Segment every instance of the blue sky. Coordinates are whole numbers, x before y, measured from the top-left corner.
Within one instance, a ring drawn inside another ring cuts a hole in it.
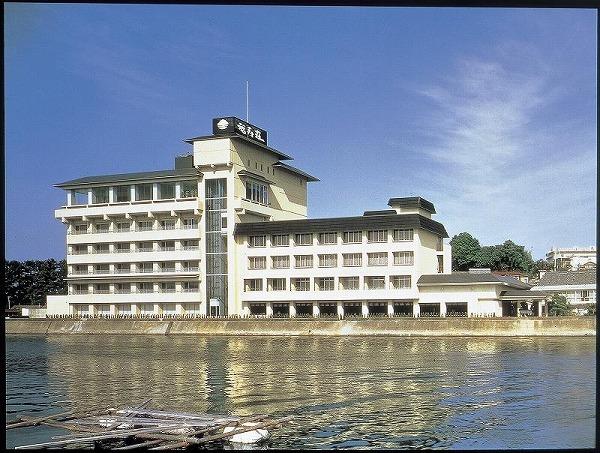
[[[358,216],[365,210],[386,208],[388,198],[419,195],[431,200],[451,236],[467,230],[487,246],[511,239],[541,258],[551,246],[588,246],[596,243],[596,10],[459,8],[269,7],[162,5],[89,5],[5,4],[6,255],[8,259],[62,258],[65,254],[64,226],[53,217],[53,210],[64,203],[65,194],[51,184],[87,175],[170,169],[175,155],[192,150],[182,139],[211,133],[211,118],[227,114],[245,118],[245,81],[250,80],[250,122],[269,131],[269,144],[296,158],[290,163],[322,179],[309,188],[309,217]]]

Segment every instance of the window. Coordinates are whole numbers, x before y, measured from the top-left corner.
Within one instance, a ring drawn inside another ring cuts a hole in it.
[[[337,242],[337,233],[319,233],[319,244],[336,244]]]
[[[388,256],[387,252],[378,252],[376,253],[368,253],[368,266],[387,266],[388,262]]]
[[[245,285],[245,290],[246,292],[257,291],[262,291],[263,281],[262,279],[247,279],[245,280],[244,281]]]
[[[94,274],[107,274],[110,272],[109,268],[109,264],[99,264],[94,266]]]
[[[394,265],[413,265],[414,263],[414,252],[410,251],[406,251],[404,252],[394,252]]]
[[[153,293],[154,291],[153,283],[149,282],[142,282],[137,284],[137,292],[142,293]]]
[[[169,220],[161,220],[160,223],[160,229],[163,230],[174,230],[175,228],[176,223],[175,220],[171,219],[167,219]]]
[[[175,183],[170,182],[172,183],[160,183],[158,188],[159,188],[158,198],[161,199],[174,199],[175,197]]]
[[[92,189],[92,201],[94,204],[107,203],[109,202],[109,188],[107,187],[98,187],[100,188],[96,188]]]
[[[443,238],[438,236],[436,240],[436,251],[443,251]]]
[[[152,252],[153,250],[153,246],[152,242],[140,242],[139,244],[138,242],[137,248],[138,252]]]
[[[73,293],[76,294],[85,294],[89,293],[89,288],[87,284],[77,284],[73,285]]]
[[[367,238],[368,236],[368,242],[371,243],[380,243],[387,242],[387,231],[385,230],[370,230],[372,231],[368,231]]]
[[[129,232],[131,228],[131,226],[130,222],[117,222],[117,232]]]
[[[248,257],[249,262],[248,263],[248,269],[266,269],[266,257]]]
[[[292,286],[292,289],[296,291],[310,291],[310,278],[293,278],[291,282]]]
[[[96,284],[94,287],[94,288],[93,292],[99,294],[108,294],[110,291],[109,284],[105,283],[101,284]]]
[[[114,201],[117,202],[129,202],[131,199],[131,191],[130,186],[126,185],[128,186],[116,186],[113,188],[114,194]]]
[[[73,269],[73,273],[78,275],[87,274],[88,274],[88,266],[86,265],[75,265]]]
[[[198,282],[182,282],[181,287],[182,285],[182,292],[198,292],[199,288],[199,286]]]
[[[161,262],[159,266],[160,273],[161,272],[175,272],[175,262]]]
[[[295,267],[298,268],[312,268],[313,266],[313,256],[311,255],[296,255],[295,258]]]
[[[268,188],[266,184],[253,181],[246,181],[246,199],[250,200],[250,201],[265,205],[269,205],[268,196]]]
[[[362,231],[350,231],[348,232],[344,232],[343,235],[343,243],[345,244],[362,243]]]
[[[88,232],[88,225],[86,224],[75,224],[74,227],[73,234],[87,234]]]
[[[197,197],[198,195],[197,181],[182,181],[180,184],[180,194],[181,198],[190,198]]]
[[[109,224],[107,223],[99,223],[97,224],[96,225],[96,233],[108,233],[109,231]]]
[[[174,293],[176,290],[175,282],[164,282],[160,284],[161,292],[166,293]]]
[[[197,220],[194,218],[186,218],[182,220],[183,229],[196,229],[198,226]]]
[[[362,266],[362,254],[360,253],[352,253],[350,254],[343,254],[343,266],[349,267]]]
[[[155,222],[148,220],[144,220],[142,221],[137,221],[137,224],[136,231],[149,231],[153,230],[153,223]]]
[[[365,283],[366,289],[385,289],[385,277],[383,276],[374,276],[372,277],[365,277]]]
[[[88,246],[84,244],[80,245],[76,245],[72,246],[72,253],[75,255],[87,254],[88,252]]]
[[[119,283],[115,284],[115,293],[118,294],[127,294],[131,293],[131,284],[129,283]]]
[[[151,200],[152,200],[153,196],[153,184],[139,184],[135,186],[136,200],[136,201]]]
[[[289,256],[273,256],[272,259],[272,268],[275,269],[279,269],[288,268],[290,267],[290,263]]]
[[[138,263],[137,268],[137,272],[140,273],[152,273],[153,271],[153,263],[149,262],[141,262],[143,263]]]
[[[318,255],[319,263],[319,267],[336,267],[337,265],[337,254],[320,254]]]
[[[159,251],[174,251],[175,249],[175,241],[160,241],[159,244]]]
[[[249,247],[265,247],[266,245],[266,237],[265,235],[262,235],[258,236],[250,236],[249,239]]]
[[[442,273],[444,272],[443,257],[442,255],[438,255],[437,258],[438,264],[437,269],[438,273]]]
[[[315,278],[315,289],[321,291],[330,291],[334,290],[334,278],[332,277],[322,277],[318,278]]]
[[[184,261],[180,264],[182,264],[182,271],[185,272],[197,272],[199,269],[199,262],[197,261]]]
[[[72,191],[73,197],[73,204],[78,205],[87,205],[88,203],[88,190],[86,189],[76,189]]]
[[[352,277],[340,277],[339,282],[339,289],[342,290],[359,290],[360,288],[359,276],[354,276]]]
[[[115,265],[115,273],[120,274],[129,273],[131,272],[130,265],[129,263],[119,263]]]
[[[289,246],[289,235],[272,235],[271,240],[271,246],[274,247]]]
[[[393,288],[396,289],[410,288],[411,286],[411,276],[409,275],[401,275],[399,276],[392,276],[390,277]]]
[[[199,246],[198,243],[198,241],[194,240],[184,240],[182,241],[181,242],[181,246],[183,250],[197,250]]]
[[[296,234],[295,237],[295,244],[298,246],[312,245],[313,242],[312,233],[305,233],[301,234]]]
[[[582,290],[581,293],[581,301],[589,301],[590,299],[590,291],[588,290]]]
[[[284,291],[286,288],[286,279],[284,278],[272,278],[274,279],[269,279],[269,286],[271,291]]]
[[[96,244],[94,247],[94,253],[98,254],[109,253],[109,244]]]
[[[393,241],[397,242],[398,241],[413,241],[413,229],[394,229],[393,232]]]
[[[117,253],[128,253],[131,251],[130,244],[128,243],[116,243],[115,245],[114,252]]]

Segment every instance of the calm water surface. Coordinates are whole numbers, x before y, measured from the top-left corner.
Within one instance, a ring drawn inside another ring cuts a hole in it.
[[[20,415],[42,415],[99,406],[124,407],[153,397],[152,408],[245,415],[254,414],[295,415],[294,424],[275,431],[267,446],[273,448],[575,448],[595,446],[595,338],[362,338],[243,337],[87,336],[6,336],[6,404],[7,420]],[[6,447],[47,440],[63,431],[42,427],[9,430]]]

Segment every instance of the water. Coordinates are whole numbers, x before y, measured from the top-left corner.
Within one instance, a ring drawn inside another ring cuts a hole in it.
[[[99,406],[127,406],[153,397],[152,408],[245,415],[253,414],[296,415],[294,424],[275,431],[267,446],[273,448],[438,448],[449,449],[582,448],[595,446],[595,338],[482,338],[248,337],[88,336],[67,335],[61,336],[6,336],[6,413],[9,420],[21,415],[42,415]],[[47,440],[64,431],[43,427],[8,430],[6,447]]]

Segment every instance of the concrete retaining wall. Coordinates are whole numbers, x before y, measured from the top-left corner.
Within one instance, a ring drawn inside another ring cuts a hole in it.
[[[5,334],[117,334],[134,335],[143,334],[166,335],[231,335],[242,336],[246,335],[307,336],[596,336],[596,317],[585,317],[561,317],[526,319],[507,318],[501,319],[462,318],[428,319],[405,318],[352,320],[272,319],[233,319],[160,320],[92,319],[82,320],[60,319],[15,319],[5,320]]]

